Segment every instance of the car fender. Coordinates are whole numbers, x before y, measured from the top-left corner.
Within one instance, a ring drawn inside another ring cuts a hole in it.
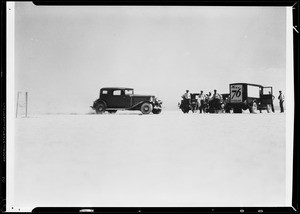
[[[107,106],[106,102],[100,99],[96,99],[98,100],[95,100],[93,105],[92,108],[94,109],[100,104],[104,104],[106,108]]]
[[[153,103],[152,103],[148,101],[141,101],[136,104],[128,108],[127,110],[140,110],[141,106],[145,103],[148,103],[152,105],[153,107]]]

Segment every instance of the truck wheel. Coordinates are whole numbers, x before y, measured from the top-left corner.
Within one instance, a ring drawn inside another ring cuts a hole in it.
[[[249,111],[250,113],[254,113],[254,111],[253,106],[249,106]]]
[[[233,111],[233,113],[242,113],[242,108],[234,108]]]
[[[151,113],[153,108],[151,104],[149,103],[146,103],[142,104],[141,108],[141,112],[144,114],[148,114]]]
[[[153,114],[157,114],[161,113],[162,110],[160,109],[153,109],[152,112]]]
[[[98,105],[95,110],[96,110],[97,115],[98,114],[101,114],[105,112],[106,106],[102,103],[98,104]]]

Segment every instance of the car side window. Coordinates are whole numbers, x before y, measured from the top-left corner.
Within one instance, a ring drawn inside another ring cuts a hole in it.
[[[272,92],[271,88],[269,88],[265,87],[264,89],[263,87],[263,94],[265,95],[272,94]]]
[[[113,90],[113,95],[117,96],[120,95],[121,95],[121,90],[115,90],[114,92]]]

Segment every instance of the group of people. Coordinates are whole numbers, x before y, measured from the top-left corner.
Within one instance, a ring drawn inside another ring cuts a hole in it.
[[[282,92],[283,91],[279,91],[279,95],[278,97],[280,109],[280,113],[283,113],[284,112],[284,108],[283,104],[285,100],[285,98]],[[275,112],[274,106],[272,102],[271,107],[272,112]],[[272,100],[276,99],[275,98],[275,96],[271,94],[271,92],[268,93],[271,95],[272,95]]]
[[[215,89],[213,95],[210,91],[208,94],[204,94],[203,91],[200,91],[200,93],[196,99],[197,102],[195,107],[197,110],[198,108],[200,113],[206,113],[209,107],[212,111],[213,111],[221,109],[221,104],[223,100],[223,96],[216,92],[218,91],[216,90]],[[191,95],[188,89],[182,96],[183,100],[186,104],[191,105]]]
[[[218,91],[214,89],[214,93],[209,92],[208,94],[204,94],[202,90],[198,96],[197,101],[195,108],[195,109],[199,109],[199,113],[207,113],[209,108],[211,112],[212,111],[217,111],[222,109],[222,105],[226,105],[227,99],[223,101],[223,96],[216,92]],[[188,106],[188,108],[191,108],[191,94],[188,89],[182,96],[183,100],[182,105]],[[284,108],[283,104],[285,100],[285,98],[282,92],[283,91],[279,91],[279,95],[278,97],[280,109],[281,114],[282,113],[284,112]],[[275,112],[273,104],[271,106],[273,112]],[[275,99],[275,98],[272,94],[273,100]]]

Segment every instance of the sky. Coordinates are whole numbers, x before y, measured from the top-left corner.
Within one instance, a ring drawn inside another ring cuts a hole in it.
[[[281,89],[285,94],[286,82],[286,7],[251,7],[157,6],[140,7],[136,6],[98,6],[94,7],[82,6],[36,6],[30,2],[16,2],[15,7],[15,98],[18,91],[28,92],[29,96],[28,110],[29,114],[46,113],[86,113],[91,112],[90,105],[99,97],[99,89],[103,87],[133,87],[136,94],[152,94],[161,99],[165,110],[173,110],[178,109],[177,105],[186,89],[196,93],[202,90],[206,93],[215,89],[220,93],[229,93],[229,83],[242,82],[272,86],[276,97]]]

